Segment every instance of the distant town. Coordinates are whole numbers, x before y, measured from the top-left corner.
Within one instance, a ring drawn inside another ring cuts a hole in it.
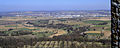
[[[2,17],[7,16],[34,16],[47,17],[60,18],[68,18],[81,17],[101,17],[110,16],[111,14],[110,15],[110,10],[80,10],[82,11],[76,10],[78,11],[23,11],[9,12],[0,12],[0,16],[4,16]]]

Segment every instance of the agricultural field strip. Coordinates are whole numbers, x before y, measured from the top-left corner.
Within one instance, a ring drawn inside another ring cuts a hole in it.
[[[43,41],[41,42],[37,42],[35,46],[33,46],[34,48],[39,47],[46,47],[44,48],[51,47],[56,47],[54,48],[59,47],[60,47],[61,43],[64,42],[64,45],[63,43],[64,47],[69,47],[72,43],[75,44],[77,45],[75,46],[81,46],[79,45],[84,44],[84,42],[80,42],[74,41],[75,42],[67,41]],[[103,43],[94,42],[94,44],[98,44],[101,45]],[[87,44],[92,44],[92,42],[87,42]],[[33,47],[28,45],[27,45],[29,47]]]

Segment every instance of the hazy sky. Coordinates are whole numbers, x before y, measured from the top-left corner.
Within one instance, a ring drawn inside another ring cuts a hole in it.
[[[51,10],[99,10],[106,9],[106,10],[110,9],[110,0],[0,0],[0,11],[33,11],[48,10],[48,11]]]

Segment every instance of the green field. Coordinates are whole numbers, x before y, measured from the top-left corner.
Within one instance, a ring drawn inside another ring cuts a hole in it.
[[[94,25],[94,27],[112,27],[109,25]]]
[[[95,24],[104,23],[105,22],[110,23],[112,21],[106,21],[94,20],[89,20],[87,21],[82,21],[85,23],[91,24]]]
[[[47,37],[53,34],[53,32],[46,32],[48,33],[44,32],[34,32],[31,34],[37,35],[39,37]]]
[[[21,28],[18,30],[23,30],[24,31],[25,30],[30,31],[34,30],[33,29]]]
[[[7,27],[18,27],[15,25],[7,25],[9,26],[4,26]]]

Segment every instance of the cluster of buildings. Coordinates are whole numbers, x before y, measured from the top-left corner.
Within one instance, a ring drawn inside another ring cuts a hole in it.
[[[98,17],[111,16],[110,11],[109,10],[105,11],[107,10],[95,10],[93,11],[32,11],[18,12],[11,12],[4,14],[1,15],[4,16],[10,16],[8,15],[15,16],[34,16],[47,17],[61,18],[67,18],[80,17]]]

